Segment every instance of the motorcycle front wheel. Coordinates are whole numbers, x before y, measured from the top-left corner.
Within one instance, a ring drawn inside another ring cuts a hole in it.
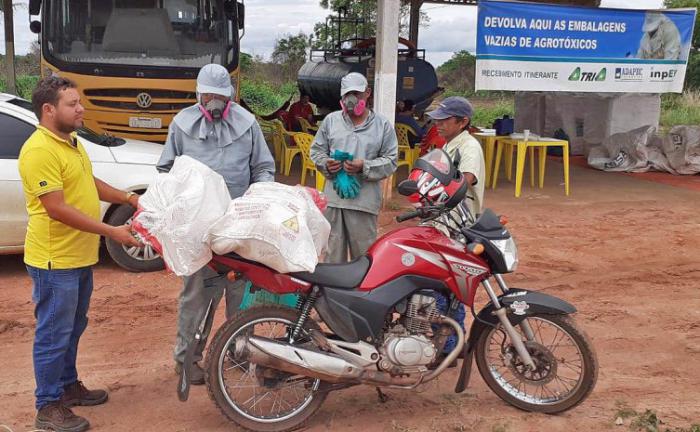
[[[527,369],[500,324],[482,332],[477,342],[475,353],[477,366],[486,383],[501,399],[518,408],[528,411],[554,414],[565,411],[581,403],[592,391],[597,380],[598,364],[595,352],[586,334],[578,328],[572,317],[564,315],[537,315],[527,317],[535,339],[529,340],[520,329],[522,339],[535,364],[535,370]]]
[[[248,430],[264,432],[282,432],[299,428],[319,409],[328,393],[319,390],[320,380],[260,366],[235,357],[235,342],[237,337],[246,335],[286,341],[294,327],[298,314],[296,310],[281,306],[265,305],[253,307],[242,312],[223,324],[216,334],[207,352],[205,372],[205,379],[209,394],[222,413],[230,420]],[[295,344],[303,345],[312,344],[308,329],[321,330],[313,320],[308,319]]]

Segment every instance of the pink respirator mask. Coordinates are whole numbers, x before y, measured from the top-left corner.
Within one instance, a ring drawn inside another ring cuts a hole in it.
[[[364,112],[366,108],[366,100],[360,99],[353,95],[350,95],[340,101],[341,108],[346,112],[352,111],[356,116],[361,116]]]
[[[208,103],[204,104],[201,103],[198,105],[200,110],[207,121],[212,122],[219,120],[223,118],[227,117],[229,111],[231,106],[231,101],[223,101],[219,99],[211,99]]]

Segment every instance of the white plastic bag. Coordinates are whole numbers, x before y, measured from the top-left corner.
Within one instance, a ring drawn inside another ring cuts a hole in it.
[[[669,163],[679,174],[692,175],[700,173],[700,126],[674,126],[663,140],[663,150],[668,159]]]
[[[607,171],[644,172],[654,169],[655,165],[650,156],[658,157],[660,153],[647,146],[650,140],[654,136],[655,128],[652,126],[645,126],[627,132],[614,134],[604,140],[601,146],[591,149],[588,156],[588,165],[594,168]],[[657,162],[656,165],[661,165],[663,162]]]
[[[266,265],[282,273],[304,271],[313,272],[318,262],[318,257],[326,250],[330,231],[330,225],[315,204],[312,198],[303,188],[269,182],[252,184],[244,196],[233,200],[224,216],[214,223],[209,231],[209,242],[213,251],[218,254],[234,252],[243,257]]]
[[[142,209],[136,220],[153,236],[158,240],[162,247],[162,256],[167,266],[178,276],[191,275],[208,263],[213,258],[207,239],[208,228],[217,220],[223,216],[231,201],[230,196],[223,177],[205,165],[187,156],[176,157],[173,167],[168,174],[158,174],[155,182],[151,184],[139,201],[139,205]]]

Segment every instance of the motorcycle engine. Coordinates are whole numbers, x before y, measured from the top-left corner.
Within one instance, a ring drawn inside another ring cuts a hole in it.
[[[436,359],[437,351],[431,339],[426,335],[432,332],[430,323],[425,321],[435,318],[440,315],[436,307],[436,299],[430,295],[414,294],[407,303],[402,315],[400,322],[396,324],[387,332],[387,336],[380,350],[383,355],[382,359],[379,363],[380,368],[386,370],[398,373],[407,373],[432,363]]]
[[[434,360],[436,352],[434,345],[428,338],[422,335],[410,336],[405,337],[397,336],[392,336],[388,338],[384,345],[383,350],[386,355],[388,360],[395,365],[402,366],[417,366],[426,365],[430,363]]]

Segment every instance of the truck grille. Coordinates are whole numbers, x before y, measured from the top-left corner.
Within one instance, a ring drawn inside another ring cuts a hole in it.
[[[189,106],[193,105],[196,101],[180,103],[153,103],[147,108],[141,108],[134,102],[127,102],[103,100],[90,99],[90,101],[93,105],[103,107],[123,110],[138,111],[179,111]]]
[[[116,88],[112,89],[86,89],[84,93],[89,102],[94,106],[118,110],[149,112],[177,112],[189,106],[193,105],[196,101],[196,94],[193,92],[173,90],[149,90],[122,88]],[[150,96],[151,104],[145,107],[138,104],[137,99],[143,92]]]

